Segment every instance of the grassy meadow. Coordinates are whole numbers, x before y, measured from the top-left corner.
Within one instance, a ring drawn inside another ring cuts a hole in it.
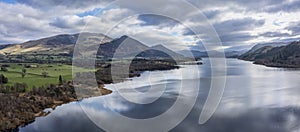
[[[1,74],[8,78],[8,83],[4,85],[12,85],[16,83],[26,83],[28,87],[28,91],[29,90],[34,86],[38,86],[36,87],[52,84],[58,84],[59,80],[59,75],[61,75],[63,80],[66,81],[72,80],[72,67],[71,65],[61,64],[30,64],[26,63],[27,65],[31,65],[33,67],[28,68],[24,68],[26,69],[26,74],[24,78],[22,78],[22,73],[23,65],[18,63],[6,63],[4,64],[9,64],[11,66],[7,67],[7,71],[0,71],[0,75]],[[76,72],[87,72],[92,70],[75,67],[76,68]],[[41,73],[46,72],[48,73],[48,77],[44,77]],[[2,65],[1,62],[0,65]]]

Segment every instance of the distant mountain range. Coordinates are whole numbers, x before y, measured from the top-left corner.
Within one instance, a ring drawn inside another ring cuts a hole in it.
[[[257,44],[251,48],[248,52],[249,53],[253,52],[263,47],[269,46],[274,47],[276,47],[285,46],[289,44],[289,42],[271,42],[273,43],[269,43]]]
[[[90,46],[93,46],[101,44],[101,39],[102,41],[103,39],[102,43],[107,42],[112,40],[112,39],[102,34],[96,33],[78,33],[76,34],[64,34],[40,39],[36,40],[32,40],[24,43],[16,44],[2,45],[0,48],[0,54],[52,54],[72,54],[74,46],[79,37],[79,35],[83,36],[85,36],[80,38],[85,38],[85,42],[89,43]]]
[[[24,43],[16,44],[9,44],[0,46],[0,54],[12,55],[25,54],[35,54],[54,55],[52,54],[58,55],[62,54],[72,56],[74,51],[74,47],[76,43],[80,44],[80,48],[84,47],[84,49],[79,55],[89,54],[89,52],[94,51],[98,49],[95,53],[99,57],[107,58],[118,57],[116,58],[123,57],[128,57],[132,56],[148,58],[164,58],[168,57],[168,58],[172,57],[178,59],[188,58],[184,56],[169,49],[162,45],[158,45],[151,47],[149,47],[142,43],[130,37],[125,35],[119,38],[113,39],[109,37],[99,33],[78,33],[76,34],[65,34],[29,41]]]
[[[179,60],[177,59],[187,58],[186,56],[179,54],[167,48],[161,44],[160,44],[158,45],[157,45],[150,47],[146,50],[138,54],[137,57],[149,57],[156,58],[154,57],[158,56],[166,58],[164,57],[170,57],[174,59]]]
[[[296,68],[300,67],[300,44],[299,40],[294,42],[290,42],[292,43],[285,45],[287,44],[277,45],[278,44],[272,45],[265,45],[261,47],[254,46],[251,50],[244,54],[239,57],[239,59],[251,61],[254,61],[255,64],[260,64],[272,67],[287,67]]]
[[[120,57],[124,57],[130,54],[136,53],[140,52],[149,48],[149,47],[142,43],[128,36],[124,35],[124,36],[112,40],[112,41],[104,43],[99,45],[99,47],[97,55],[105,58]]]
[[[243,58],[247,60],[253,61],[256,57],[257,56],[261,54],[266,52],[272,48],[275,47],[285,46],[289,44],[288,42],[274,42],[272,43],[268,43],[258,44],[254,46],[248,51],[245,53],[240,55],[239,58],[243,59]]]
[[[199,58],[206,57],[212,57],[212,58],[216,57],[216,58],[218,57],[222,57],[222,55],[225,55],[226,58],[236,58],[240,56],[242,54],[246,52],[247,51],[242,50],[244,51],[227,51],[225,50],[224,52],[216,51],[209,51],[210,53],[210,55],[208,55],[208,51],[204,51],[190,50],[191,51],[187,50],[184,50],[180,51],[180,53],[186,56],[191,57]]]

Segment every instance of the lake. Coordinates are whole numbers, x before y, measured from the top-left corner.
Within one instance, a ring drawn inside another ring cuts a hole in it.
[[[272,68],[259,65],[255,65],[250,62],[234,59],[226,59],[226,75],[221,75],[211,76],[212,67],[208,58],[203,58],[203,65],[196,66],[188,65],[184,65],[179,69],[164,71],[145,72],[139,77],[132,78],[127,81],[116,84],[107,84],[106,87],[114,91],[111,95],[89,98],[76,102],[69,103],[58,107],[45,117],[39,117],[32,123],[19,129],[23,132],[65,131],[80,132],[85,131],[92,132],[108,130],[113,131],[128,131],[132,130],[141,131],[163,131],[168,130],[180,132],[184,131],[197,132],[201,131],[206,132],[293,132],[300,131],[300,70],[294,69]],[[199,118],[210,89],[211,79],[219,76],[226,77],[226,83],[221,101],[213,115],[206,123],[199,125]],[[176,104],[179,104],[177,110],[170,109]],[[160,120],[154,121],[160,118],[163,113],[165,117]],[[132,89],[137,91],[142,94],[133,93]],[[190,105],[192,105],[191,111],[187,110]],[[196,100],[193,104],[193,96]],[[176,126],[173,129],[172,125]]]

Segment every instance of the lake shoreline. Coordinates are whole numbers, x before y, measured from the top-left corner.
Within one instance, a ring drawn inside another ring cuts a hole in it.
[[[0,100],[3,101],[0,105],[1,105],[1,112],[0,114],[1,118],[0,131],[18,131],[19,126],[20,127],[25,126],[35,121],[36,117],[39,117],[48,115],[51,112],[47,112],[44,110],[50,108],[54,110],[55,108],[64,104],[71,103],[69,102],[80,101],[76,97],[75,93],[72,89],[74,89],[72,84],[70,82],[69,84],[59,85],[56,86],[55,90],[62,89],[58,91],[62,93],[62,95],[61,96],[39,95],[35,93],[31,92],[25,93],[13,93],[1,94],[0,96]],[[111,91],[102,87],[100,87],[100,92],[104,92],[101,94],[104,95],[111,93]],[[63,88],[67,86],[72,88],[71,89],[67,88]],[[5,104],[8,108],[4,108]]]
[[[0,103],[1,107],[1,111],[0,116],[1,118],[0,131],[18,131],[20,127],[25,126],[35,121],[36,117],[45,116],[51,112],[46,112],[43,110],[50,108],[54,109],[58,106],[72,102],[80,101],[82,98],[79,99],[76,94],[73,82],[69,82],[62,85],[53,85],[46,88],[45,94],[41,94],[39,90],[35,92],[30,91],[26,93],[2,93],[0,96],[1,101],[4,101],[8,103]],[[126,77],[120,76],[121,80],[119,80],[120,82],[124,81],[129,77],[130,78],[135,77],[139,77],[141,73],[145,71],[168,70],[176,69],[181,68],[174,64],[163,64],[157,65],[154,63],[145,67],[143,63],[138,63],[137,65],[133,66],[132,71],[134,71],[130,75]],[[109,67],[100,71],[96,72],[96,75],[98,75],[97,80],[99,90],[97,90],[97,94],[89,96],[90,97],[101,96],[110,94],[112,91],[104,87],[104,84],[116,83],[118,82],[113,82],[110,74],[107,74]],[[4,105],[9,105],[11,109],[4,109]],[[59,93],[59,95],[51,95],[47,93]]]
[[[238,58],[240,60],[251,62],[253,63],[251,64],[266,66],[266,67],[281,68],[300,68],[300,66],[296,65],[281,64],[275,63],[267,63],[260,61],[251,60]]]

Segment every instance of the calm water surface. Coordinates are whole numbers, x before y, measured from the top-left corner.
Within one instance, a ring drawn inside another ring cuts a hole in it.
[[[121,91],[130,95],[130,89],[134,88],[138,91],[145,92],[152,86],[154,89],[153,93],[159,93],[161,87],[165,87],[163,94],[159,99],[149,104],[138,104],[127,101],[116,92],[110,95],[85,99],[79,102],[74,102],[60,106],[51,112],[48,116],[36,118],[36,121],[19,129],[24,132],[62,131],[79,132],[86,131],[90,132],[103,130],[97,126],[94,122],[100,123],[106,121],[110,122],[112,128],[117,126],[126,128],[125,124],[115,122],[109,117],[113,113],[117,113],[131,118],[144,119],[158,116],[168,110],[174,104],[179,94],[187,97],[193,93],[198,92],[197,102],[186,118],[177,126],[171,130],[181,132],[186,131],[197,132],[201,131],[206,132],[299,132],[300,130],[300,70],[294,69],[270,68],[235,59],[227,59],[227,75],[217,75],[220,76],[226,76],[226,84],[224,94],[217,110],[210,120],[203,125],[198,125],[199,116],[209,91],[211,75],[211,67],[208,59],[203,59],[204,64],[198,67],[186,65],[179,69],[167,71],[144,72],[141,77],[132,78],[128,81],[117,84],[106,85],[106,87],[113,90],[120,89]],[[135,96],[133,93],[132,99],[150,101],[156,97],[156,94],[151,94],[143,96]],[[143,130],[143,126],[136,126],[136,130]],[[180,87],[185,88],[185,92],[179,93]],[[87,115],[92,115],[93,121],[89,119]],[[200,85],[196,85],[197,80],[200,80]],[[194,87],[200,87],[199,91]]]

